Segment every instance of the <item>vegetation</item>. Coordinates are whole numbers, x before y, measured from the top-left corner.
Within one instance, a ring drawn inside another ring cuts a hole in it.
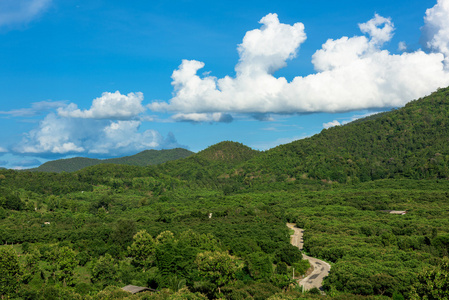
[[[138,166],[145,166],[161,164],[168,161],[184,158],[194,154],[191,151],[180,148],[168,150],[147,150],[131,156],[100,160],[102,159],[97,159],[78,157],[47,162],[34,169],[30,169],[29,171],[49,172],[54,172],[58,173],[65,172],[74,172],[86,167],[102,164],[120,164]]]
[[[309,139],[298,141],[261,153],[238,143],[222,142],[191,156],[157,165],[98,164],[70,173],[35,172],[0,170],[0,294],[3,299],[137,299],[340,299],[443,299],[448,296],[449,210],[448,150],[444,143],[448,141],[449,89],[442,89],[428,97],[411,103],[404,108],[327,130]],[[294,267],[297,276],[306,272],[308,267],[299,250],[291,245],[287,221],[305,229],[304,252],[331,263],[332,269],[324,284],[326,297],[316,289],[303,293],[291,278]],[[120,289],[128,284],[150,287],[158,291],[133,295]],[[389,214],[390,210],[408,211],[405,215]]]

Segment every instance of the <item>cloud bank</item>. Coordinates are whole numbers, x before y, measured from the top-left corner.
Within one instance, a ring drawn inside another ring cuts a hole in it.
[[[143,93],[131,93],[123,96],[119,91],[112,93],[103,93],[101,97],[94,99],[89,110],[80,110],[75,103],[67,104],[61,102],[55,112],[50,113],[40,122],[38,126],[26,134],[18,145],[12,149],[15,154],[61,156],[71,154],[91,154],[106,157],[133,153],[149,149],[161,149],[181,147],[171,133],[165,138],[158,132],[154,130],[141,130],[142,121],[140,117],[145,110],[141,103],[143,99]],[[48,102],[34,105],[32,109],[24,109],[17,111],[28,113],[42,106],[49,107]]]
[[[0,26],[7,26],[20,24],[27,23],[34,19],[46,9],[47,9],[50,4],[53,0],[2,0],[0,3]]]
[[[208,75],[201,77],[196,73],[206,65],[197,60],[183,60],[180,67],[172,73],[174,96],[167,102],[153,102],[148,107],[154,111],[166,111],[174,113],[174,120],[211,120],[215,114],[291,114],[321,112],[341,112],[377,108],[401,107],[409,101],[426,95],[441,87],[449,86],[449,0],[439,0],[437,5],[427,11],[423,31],[426,37],[427,52],[420,50],[408,53],[393,54],[382,47],[392,39],[395,27],[392,21],[377,14],[367,22],[358,25],[363,35],[328,40],[311,56],[316,73],[306,76],[298,76],[289,82],[283,77],[274,77],[274,72],[287,65],[287,61],[296,57],[301,45],[306,39],[305,27],[301,22],[291,25],[281,23],[276,14],[269,14],[260,20],[261,28],[246,33],[241,44],[237,47],[240,58],[235,68],[236,73],[235,77],[216,78]],[[403,49],[407,45],[403,42],[399,47]]]

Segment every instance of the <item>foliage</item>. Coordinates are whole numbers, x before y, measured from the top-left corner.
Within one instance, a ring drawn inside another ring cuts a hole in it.
[[[2,297],[6,296],[11,295],[15,292],[18,287],[21,273],[19,262],[17,255],[13,248],[9,246],[0,247],[0,294]]]
[[[131,156],[101,160],[97,159],[86,158],[80,157],[50,161],[43,164],[37,168],[30,170],[32,171],[61,173],[62,172],[74,172],[84,168],[101,164],[117,164],[139,166],[157,165],[169,161],[187,157],[193,154],[191,151],[180,148],[165,150],[147,150]]]
[[[446,256],[442,261],[440,265],[436,268],[432,270],[426,270],[419,274],[417,282],[413,285],[411,295],[411,300],[420,299],[432,300],[441,299],[449,299],[449,260]]]
[[[199,271],[199,275],[205,279],[209,281],[218,287],[221,287],[229,283],[235,279],[236,273],[239,269],[237,260],[225,252],[215,251],[213,252],[207,251],[198,254],[195,260],[195,264],[197,265]]]
[[[153,256],[155,251],[155,242],[152,236],[145,231],[147,230],[142,230],[134,234],[132,246],[128,247],[128,251],[129,255],[133,258],[133,262],[136,266],[140,266],[145,270],[151,265]]]

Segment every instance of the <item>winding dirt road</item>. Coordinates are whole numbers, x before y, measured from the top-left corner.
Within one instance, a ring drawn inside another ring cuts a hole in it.
[[[304,290],[309,290],[315,287],[323,291],[322,283],[324,278],[329,275],[330,268],[331,268],[329,264],[321,260],[308,256],[303,253],[303,258],[308,260],[313,269],[312,273],[303,279],[298,280],[298,284],[304,287]],[[290,223],[286,223],[289,228],[294,230],[294,234],[290,236],[292,245],[297,246],[301,250],[303,250],[303,234],[304,230],[299,228],[294,227],[297,224]]]

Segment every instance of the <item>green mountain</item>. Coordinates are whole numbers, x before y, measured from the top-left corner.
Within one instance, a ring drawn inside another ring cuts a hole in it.
[[[266,179],[274,177],[292,180],[300,178],[311,178],[326,181],[351,182],[391,178],[409,178],[416,179],[449,178],[449,148],[447,147],[449,139],[449,88],[441,89],[427,97],[410,102],[405,107],[385,113],[372,116],[341,126],[325,129],[320,133],[309,138],[276,147],[254,158],[244,166],[241,176],[250,177],[256,174],[264,174]]]
[[[228,141],[224,141],[209,147],[199,152],[196,157],[212,162],[223,163],[229,166],[234,166],[247,161],[252,158],[258,155],[260,152],[244,145],[240,143]]]
[[[168,162],[157,167],[159,173],[160,172],[175,177],[186,180],[193,180],[200,181],[204,184],[215,181],[218,177],[223,176],[227,177],[227,173],[238,166],[258,156],[261,152],[251,149],[251,148],[240,143],[228,141],[224,141],[209,147],[191,156],[184,159]]]
[[[37,168],[30,170],[32,171],[47,172],[54,172],[58,173],[63,172],[74,172],[86,167],[102,164],[117,164],[137,166],[145,166],[161,164],[168,161],[175,160],[187,157],[193,154],[191,151],[180,148],[165,150],[146,150],[135,155],[118,158],[106,159],[103,160],[79,157],[50,161],[43,164]]]

